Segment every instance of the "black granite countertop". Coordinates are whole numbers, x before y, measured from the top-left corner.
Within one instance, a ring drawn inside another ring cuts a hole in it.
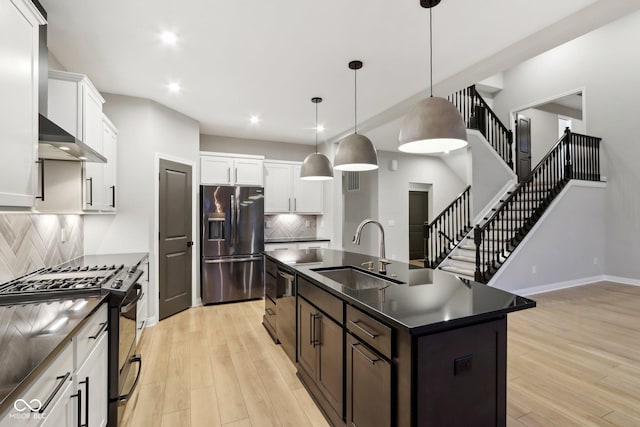
[[[357,290],[343,285],[320,274],[313,270],[343,266],[353,266],[367,271],[361,264],[373,259],[376,273],[378,258],[360,254],[328,249],[308,249],[310,250],[264,252],[266,256],[278,262],[286,264],[298,273],[307,277],[324,289],[386,322],[407,330],[413,334],[420,334],[453,328],[516,311],[535,307],[535,301],[486,285],[460,278],[447,272],[423,268],[400,262],[393,261],[387,268],[387,277],[403,284],[393,284],[383,289],[378,288]]]
[[[282,243],[303,242],[317,242],[332,241],[328,238],[318,237],[274,237],[272,238],[265,238],[263,242],[267,244],[270,243]]]
[[[93,255],[87,255],[81,256],[60,265],[63,266],[85,266],[100,265],[98,266],[107,265],[123,265],[127,267],[133,266],[137,266],[148,258],[148,253],[144,252],[139,253],[127,253],[115,254]]]
[[[2,328],[0,332],[0,414],[6,411],[29,385],[65,347],[93,313],[106,301],[108,295],[93,295],[91,296],[4,305],[0,305],[0,324]],[[50,330],[56,321],[63,322],[57,330]]]

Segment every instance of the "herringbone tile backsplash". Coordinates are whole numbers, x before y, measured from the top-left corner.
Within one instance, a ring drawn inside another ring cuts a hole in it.
[[[53,266],[77,257],[83,255],[83,218],[78,215],[40,215],[18,214],[0,214],[0,283],[4,282],[41,268]],[[64,228],[65,243],[62,242],[62,232]]]
[[[279,215],[265,215],[265,238],[304,237],[316,237],[317,219],[315,215],[304,215],[283,214]]]

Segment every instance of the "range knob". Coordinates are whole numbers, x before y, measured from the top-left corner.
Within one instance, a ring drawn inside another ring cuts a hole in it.
[[[114,282],[113,288],[114,288],[118,289],[122,287],[123,283],[123,279],[116,279]]]
[[[132,274],[136,272],[137,270],[136,266],[132,266],[128,268],[127,272],[130,274]]]

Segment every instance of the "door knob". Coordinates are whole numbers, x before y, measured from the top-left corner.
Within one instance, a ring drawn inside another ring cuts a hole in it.
[[[192,241],[187,241],[187,246],[190,247],[194,245],[194,242]]]

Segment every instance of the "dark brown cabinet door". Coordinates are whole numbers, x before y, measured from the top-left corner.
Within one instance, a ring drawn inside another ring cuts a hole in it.
[[[317,364],[317,356],[315,336],[317,328],[315,327],[317,311],[314,307],[302,298],[298,298],[298,362],[310,377],[316,378]]]
[[[380,357],[374,352],[370,350],[356,338],[348,334],[347,336],[347,426],[387,427],[391,425],[391,364]]]
[[[316,317],[316,331],[319,339],[317,348],[318,354],[318,360],[317,383],[323,394],[339,417],[343,417],[344,376],[343,359],[343,328],[320,312]]]

